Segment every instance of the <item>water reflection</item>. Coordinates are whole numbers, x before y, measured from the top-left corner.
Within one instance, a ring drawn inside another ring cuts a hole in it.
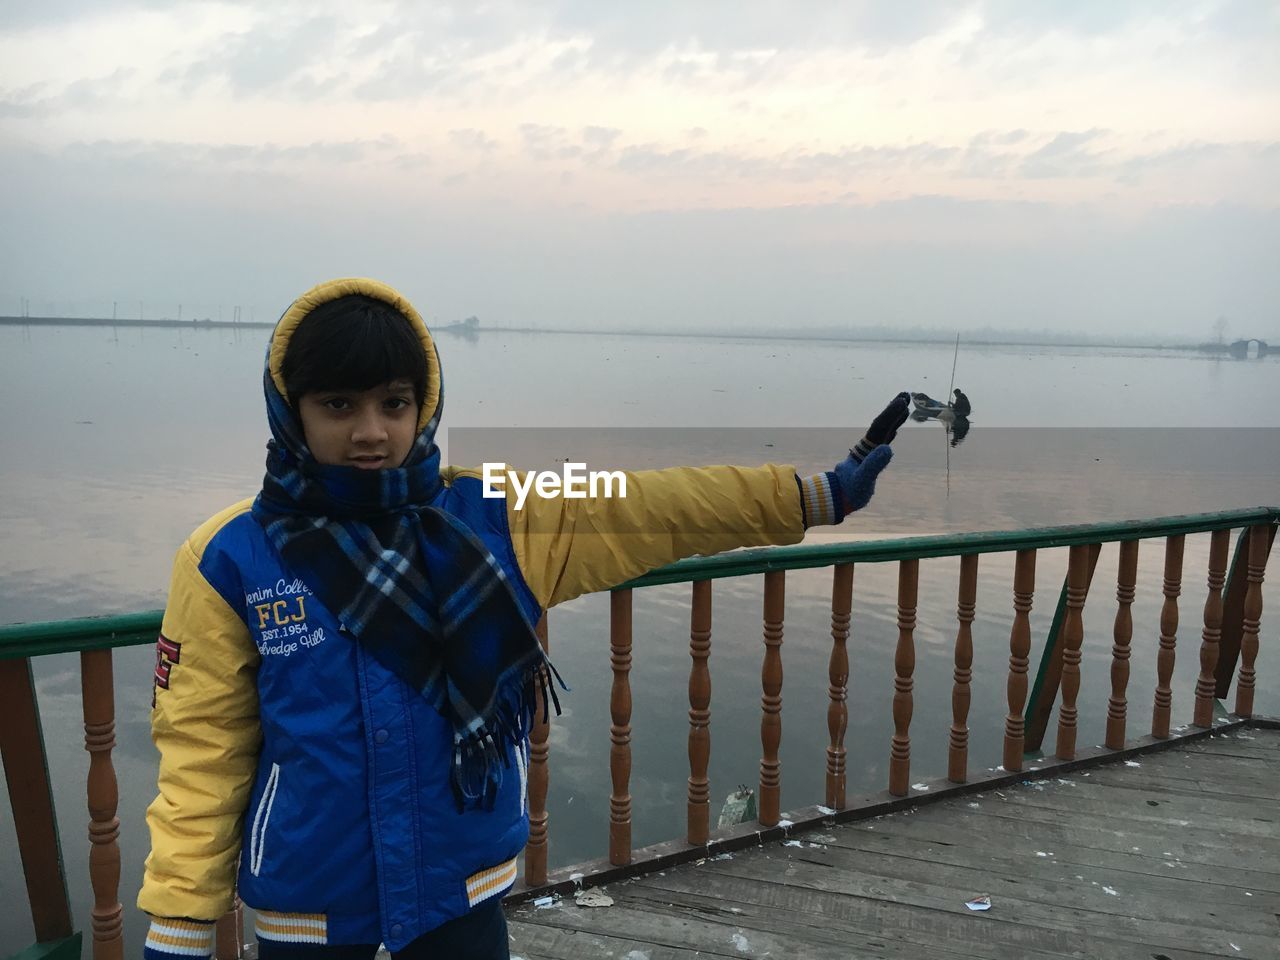
[[[160,607],[176,546],[207,516],[258,489],[266,432],[259,373],[265,334],[120,329],[118,338],[92,330],[0,330],[0,383],[25,401],[23,415],[0,420],[0,448],[13,453],[0,464],[0,623]],[[1221,365],[1195,356],[1097,350],[987,348],[966,352],[963,373],[979,400],[983,430],[973,433],[953,391],[950,420],[921,411],[895,444],[896,458],[871,506],[837,528],[811,531],[805,542],[1086,522],[1247,506],[1280,500],[1280,447],[1275,430],[1220,430],[1247,409],[1255,426],[1280,426],[1274,355],[1221,376]],[[564,459],[633,468],[714,462],[783,462],[809,472],[827,469],[912,370],[950,368],[952,347],[789,343],[517,334],[470,337],[462,331],[441,344],[448,393],[447,462],[473,464],[488,459],[553,470]],[[592,595],[552,612],[552,646],[573,668],[565,715],[552,725],[551,821],[553,867],[601,855],[608,838],[610,691],[608,598]],[[648,844],[683,834],[689,631],[687,584],[641,591],[635,596],[636,654],[633,676],[635,842]],[[823,794],[830,625],[830,573],[802,570],[788,576],[783,807],[799,806]],[[759,766],[760,579],[715,583],[712,793],[716,806],[737,783],[754,781]],[[896,567],[864,563],[858,570],[850,646],[849,790],[853,793],[882,789],[890,736],[896,635]],[[148,728],[153,653],[143,647],[116,651],[116,769],[120,787],[122,894],[130,943],[139,943],[146,923],[132,906],[148,844],[143,811],[155,793],[156,762]],[[78,657],[43,657],[34,666],[75,913],[82,930],[92,909],[84,803],[88,764],[78,690]],[[922,777],[945,769],[953,663],[957,559],[921,562],[912,768]],[[975,771],[1000,762],[1012,605],[1012,557],[983,556],[975,622],[971,757]],[[1143,544],[1135,604],[1131,692],[1133,731],[1148,723],[1162,595],[1163,547]],[[1085,615],[1081,743],[1100,742],[1105,722],[1114,608],[1102,590],[1091,596]],[[1194,536],[1187,541],[1185,626],[1180,637],[1175,711],[1184,718],[1193,697],[1207,544]],[[1041,553],[1032,636],[1046,636],[1067,563],[1064,550]],[[24,891],[7,797],[0,795],[0,896],[21,903]],[[0,943],[31,943],[30,918],[20,909],[0,917]],[[1203,430],[1115,429],[1153,424],[1154,410],[1128,398],[1161,395],[1160,422]],[[1035,407],[1020,401],[1028,395],[1064,395],[1082,381],[1070,404]],[[537,427],[609,425],[594,436],[554,435]],[[1258,712],[1280,708],[1280,686],[1259,689]],[[1268,579],[1263,609],[1280,609],[1280,578]],[[1115,570],[1115,550],[1106,548],[1099,571]],[[461,428],[513,428],[471,438]],[[814,395],[840,401],[814,406]]]

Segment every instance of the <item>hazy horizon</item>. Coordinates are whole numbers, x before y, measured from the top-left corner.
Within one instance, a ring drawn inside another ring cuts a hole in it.
[[[855,328],[1052,331],[1056,334],[1208,342],[1224,317],[1227,337],[1280,338],[1280,60],[1280,3],[1233,1],[1026,4],[1009,1],[839,4],[802,16],[783,2],[655,4],[623,12],[588,3],[417,4],[399,0],[367,4],[55,0],[0,9],[0,218],[0,315],[61,305],[71,315],[171,315],[272,319],[303,289],[331,275],[371,274],[400,287],[435,324],[476,316],[489,326],[767,331]]]

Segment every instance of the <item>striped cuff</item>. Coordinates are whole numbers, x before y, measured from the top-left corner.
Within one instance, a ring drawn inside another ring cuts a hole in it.
[[[856,463],[861,463],[878,445],[864,436],[861,440],[859,440],[855,447],[850,450],[850,454]]]
[[[835,472],[827,472],[802,478],[797,476],[800,492],[805,528],[841,523],[846,513],[844,499]]]
[[[317,914],[260,910],[256,910],[255,923],[255,939],[294,944],[327,945],[327,915],[322,913]]]
[[[144,960],[172,960],[177,957],[190,958],[210,958],[214,948],[214,922],[175,918],[153,918],[145,941]]]
[[[512,859],[496,866],[478,872],[467,879],[466,886],[469,907],[473,908],[483,901],[500,894],[513,885],[517,875],[517,858]]]

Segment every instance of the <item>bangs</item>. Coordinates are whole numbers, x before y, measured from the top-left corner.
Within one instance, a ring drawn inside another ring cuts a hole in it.
[[[364,295],[351,295],[322,304],[304,318],[295,331],[286,351],[281,370],[292,406],[305,394],[325,390],[363,391],[400,379],[411,381],[419,406],[423,402],[427,377],[427,364],[422,343],[408,319],[385,302]]]

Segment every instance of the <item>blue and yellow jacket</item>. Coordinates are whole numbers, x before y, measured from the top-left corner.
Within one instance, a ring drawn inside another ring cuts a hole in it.
[[[257,938],[315,944],[384,943],[393,951],[511,887],[528,833],[526,782],[528,743],[513,749],[494,808],[458,813],[448,778],[453,748],[450,725],[399,678],[366,654],[274,549],[245,500],[209,519],[181,546],[175,560],[156,661],[152,729],[161,756],[157,796],[147,812],[152,844],[137,905],[154,917],[146,948],[149,957],[207,956],[212,948],[212,922],[232,908],[235,894],[257,911]],[[465,522],[496,558],[531,621],[554,604],[610,587],[680,558],[739,547],[799,542],[807,522],[837,522],[842,516],[832,474],[799,480],[791,466],[718,467],[629,472],[625,498],[529,498],[519,510],[511,484],[505,498],[485,497],[479,473],[447,467],[435,505]],[[414,313],[420,334],[434,358],[428,333]]]

